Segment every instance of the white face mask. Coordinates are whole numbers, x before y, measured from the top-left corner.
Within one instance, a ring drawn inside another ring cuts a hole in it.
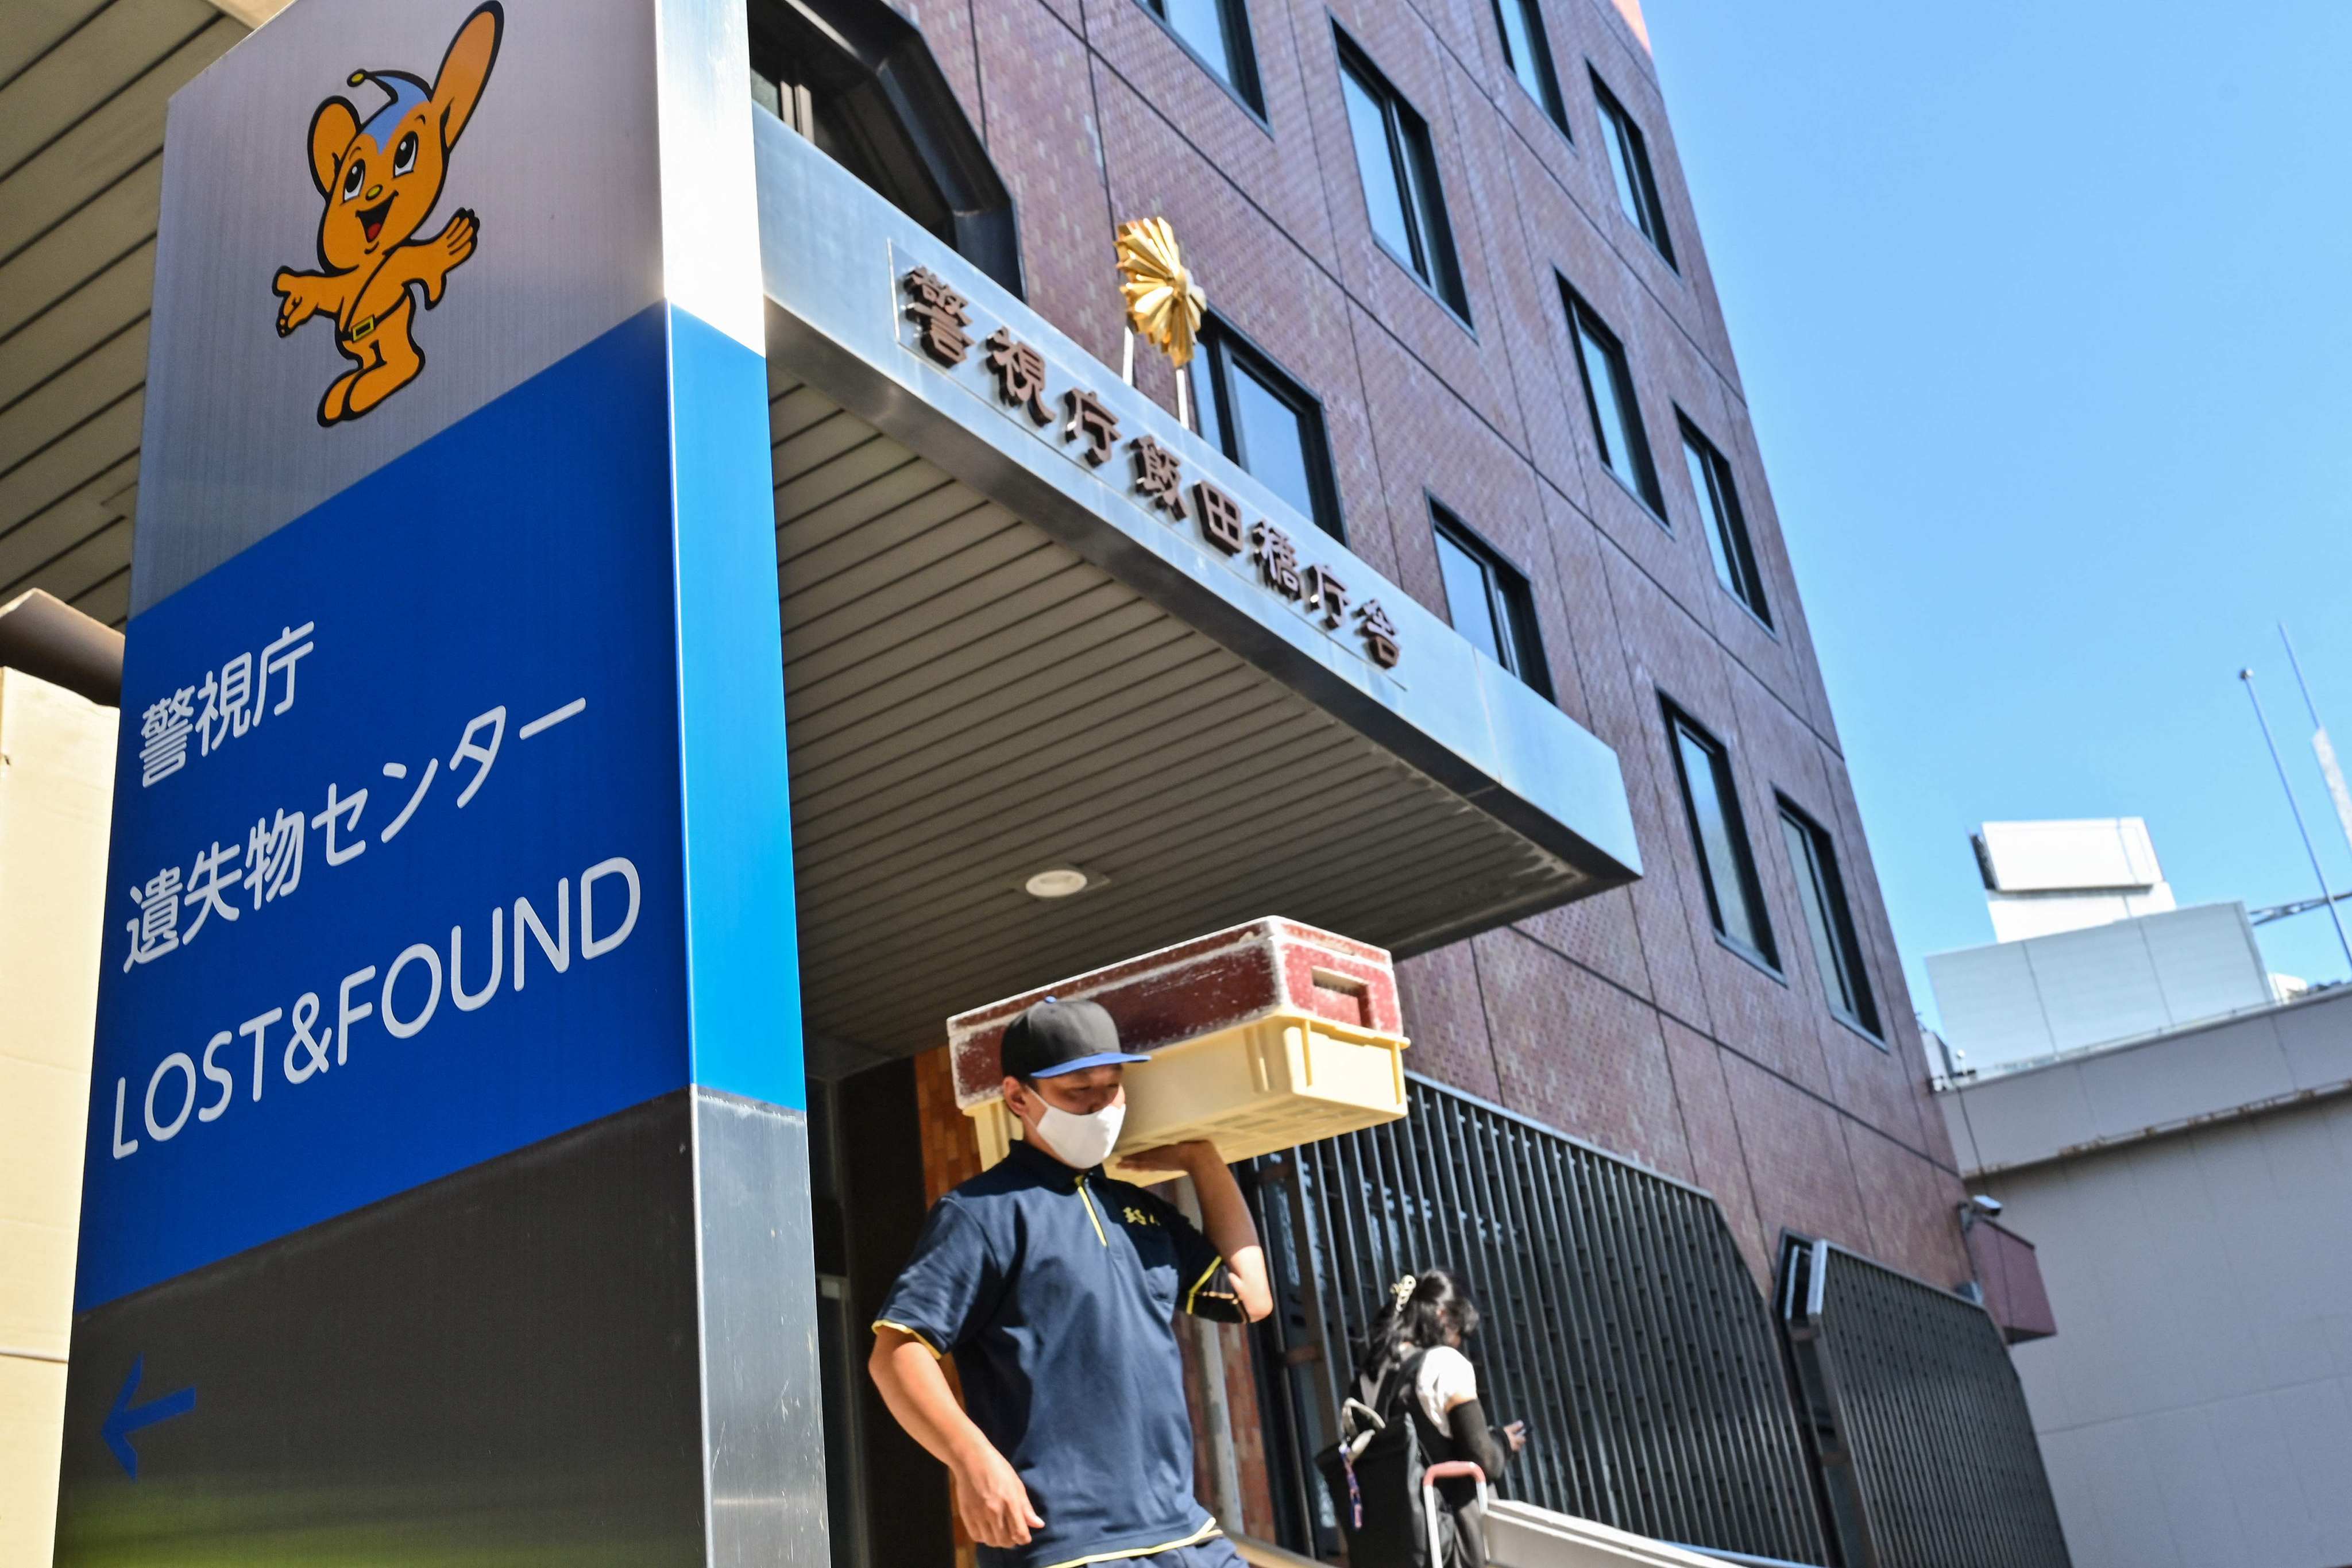
[[[1084,1171],[1101,1163],[1110,1152],[1121,1131],[1126,1110],[1123,1102],[1116,1102],[1094,1112],[1082,1115],[1045,1103],[1037,1125],[1039,1134],[1064,1163]]]

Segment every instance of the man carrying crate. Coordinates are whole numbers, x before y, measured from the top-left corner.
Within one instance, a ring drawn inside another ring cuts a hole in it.
[[[1191,1176],[1207,1235],[1152,1193],[1103,1174],[1124,1117],[1123,1065],[1148,1058],[1121,1050],[1113,1021],[1098,1004],[1047,999],[1015,1017],[1004,1031],[1003,1094],[1024,1132],[1003,1162],[942,1197],[878,1317],[869,1371],[898,1424],[950,1469],[959,1513],[985,1568],[1066,1568],[1116,1561],[1139,1568],[1239,1568],[1239,1558],[1192,1492],[1192,1436],[1172,1321],[1177,1310],[1222,1322],[1257,1321],[1272,1309],[1265,1261],[1241,1190],[1212,1143],[1198,1141],[1121,1157],[1127,1165]],[[938,1362],[953,1354],[970,1412],[959,1405]]]

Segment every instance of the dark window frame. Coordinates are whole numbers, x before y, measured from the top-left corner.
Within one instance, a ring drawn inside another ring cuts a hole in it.
[[[1533,99],[1561,134],[1572,142],[1568,115],[1538,0],[1494,0],[1494,10],[1505,61],[1516,81]],[[1527,63],[1538,79],[1538,86],[1531,86],[1520,70],[1505,8],[1515,8],[1528,37],[1530,59]]]
[[[1662,694],[1661,701],[1675,776],[1681,793],[1685,819],[1715,936],[1721,945],[1786,984],[1751,839],[1748,833],[1729,747],[1679,704]],[[1749,926],[1759,940],[1753,944],[1734,935],[1727,927],[1718,869],[1711,862],[1685,756],[1685,741],[1710,757],[1711,786],[1726,809],[1728,845],[1737,864],[1731,868]]]
[[[1603,80],[1597,68],[1587,64],[1600,117],[1604,155],[1612,162],[1612,184],[1617,184],[1620,208],[1670,268],[1679,270],[1645,135],[1637,121]],[[1631,195],[1633,206],[1627,208],[1627,195]]]
[[[1662,489],[1623,341],[1563,276],[1557,275],[1595,446],[1601,456],[1603,469],[1671,531]],[[1619,424],[1627,433],[1633,475],[1630,479],[1608,458],[1610,444],[1586,351],[1587,338],[1597,339],[1609,363],[1612,384],[1617,395]]]
[[[1695,465],[1706,473],[1689,473],[1695,488],[1704,485],[1704,491],[1696,495],[1719,586],[1768,632],[1779,637],[1729,458],[1677,406],[1675,418],[1685,454],[1686,473]]]
[[[1874,990],[1832,835],[1819,821],[1785,795],[1775,792],[1784,851],[1788,854],[1810,940],[1815,947],[1817,970],[1828,963],[1834,969],[1821,975],[1825,999],[1832,1015],[1885,1051],[1888,1047]],[[1805,861],[1799,865],[1791,832],[1803,841]]]
[[[1380,108],[1384,121],[1389,164],[1399,179],[1398,192],[1408,232],[1410,254],[1401,255],[1371,226],[1375,243],[1466,329],[1475,332],[1439,170],[1434,139],[1427,119],[1335,20],[1333,29],[1343,101],[1349,77]],[[1355,128],[1350,117],[1349,132],[1361,179],[1361,150],[1354,145]]]
[[[1168,37],[1243,108],[1262,129],[1272,134],[1246,0],[1213,0],[1232,68],[1231,74],[1205,57],[1176,26],[1167,13],[1167,0],[1136,0],[1142,9],[1159,25]]]
[[[1238,424],[1232,416],[1231,376],[1235,362],[1263,387],[1298,416],[1310,438],[1304,457],[1313,509],[1308,519],[1325,533],[1344,545],[1348,540],[1322,401],[1228,319],[1212,312],[1204,317],[1192,374],[1195,402],[1213,417],[1218,426],[1213,445],[1244,471],[1250,471]]]
[[[1482,568],[1487,601],[1486,607],[1490,625],[1509,635],[1495,638],[1505,656],[1499,662],[1506,670],[1548,701],[1556,700],[1537,615],[1530,575],[1521,565],[1499,549],[1433,493],[1424,492],[1433,539],[1451,542]],[[1458,615],[1441,564],[1440,587],[1444,594],[1449,622],[1459,631]]]
[[[814,142],[815,94],[822,91],[842,117],[836,123],[877,166],[866,169],[843,164],[914,221],[942,239],[1018,299],[1024,297],[1019,232],[1013,197],[919,29],[881,0],[753,0],[745,6],[753,89],[774,89],[779,101],[769,110]]]

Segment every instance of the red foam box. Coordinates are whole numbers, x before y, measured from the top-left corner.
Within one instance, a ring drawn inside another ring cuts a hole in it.
[[[1125,1048],[1146,1054],[1286,1008],[1305,1012],[1347,1027],[1401,1037],[1403,1032],[1393,964],[1388,951],[1291,921],[1265,917],[991,1003],[950,1018],[947,1025],[958,1104],[967,1111],[998,1098],[1002,1085],[1001,1047],[1004,1026],[1020,1012],[1049,996],[1096,1001],[1112,1016]]]

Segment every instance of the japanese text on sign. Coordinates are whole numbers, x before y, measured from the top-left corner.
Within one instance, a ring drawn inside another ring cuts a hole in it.
[[[116,1162],[136,1155],[143,1145],[134,1130],[142,1124],[152,1144],[169,1143],[194,1121],[207,1125],[227,1113],[237,1098],[241,1056],[219,1059],[242,1036],[251,1041],[249,1100],[257,1103],[275,1080],[296,1086],[349,1064],[355,1028],[372,1017],[391,1040],[410,1040],[424,1031],[446,998],[460,1014],[478,1011],[503,993],[525,990],[527,956],[535,946],[541,967],[561,976],[573,965],[575,923],[578,958],[591,962],[620,947],[636,927],[643,893],[637,866],[625,857],[612,857],[584,868],[577,880],[559,877],[544,913],[525,895],[512,899],[510,984],[507,981],[507,904],[490,908],[487,948],[475,962],[486,973],[476,988],[467,985],[464,925],[450,926],[446,976],[438,942],[412,942],[383,966],[365,963],[328,983],[332,1016],[320,991],[304,990],[287,1005],[275,1005],[209,1036],[199,1057],[184,1050],[168,1051],[149,1073],[137,1116],[126,1118],[133,1101],[131,1078],[118,1076],[113,1098],[111,1156]],[[271,1029],[285,1026],[282,1049],[272,1051]]]
[[[315,621],[305,621],[300,626],[288,626],[258,651],[241,651],[215,669],[205,670],[201,681],[172,691],[147,706],[142,713],[140,762],[142,787],[150,787],[186,766],[190,743],[194,742],[198,757],[207,757],[261,725],[267,716],[286,714],[295,703],[297,664],[314,649]],[[279,695],[274,706],[268,700],[273,689]]]
[[[121,968],[125,973],[194,943],[211,919],[232,924],[241,919],[240,893],[249,913],[292,894],[301,886],[308,830],[317,830],[320,860],[328,868],[342,866],[371,847],[361,820],[369,802],[371,785],[346,793],[331,779],[324,788],[324,806],[315,814],[280,806],[259,814],[240,844],[234,831],[226,844],[215,838],[195,855],[184,877],[176,864],[164,867],[128,890],[139,915],[128,922],[131,942]],[[499,705],[467,722],[446,766],[454,783],[462,768],[472,770],[456,794],[455,807],[466,807],[488,779],[506,738],[507,709]],[[374,839],[379,845],[393,842],[415,817],[442,770],[440,758],[429,756],[403,804]],[[519,727],[517,740],[529,740],[585,710],[583,697]],[[381,777],[404,787],[415,770],[403,760],[382,763]]]
[[[1376,598],[1351,605],[1350,590],[1329,566],[1299,561],[1295,543],[1285,531],[1263,520],[1245,529],[1240,501],[1205,479],[1186,486],[1181,455],[1145,432],[1125,441],[1133,467],[1129,494],[1172,525],[1195,521],[1203,542],[1229,558],[1249,551],[1261,585],[1291,603],[1327,631],[1340,632],[1352,620],[1367,658],[1381,669],[1394,669],[1402,657],[1397,626]],[[1092,468],[1104,466],[1122,441],[1118,418],[1092,389],[1074,386],[1062,391],[1060,421],[1052,412],[1048,364],[1042,352],[1001,324],[980,343],[999,406],[1023,412],[1039,428],[1058,423],[1061,444],[1084,443],[1076,455]],[[970,301],[926,268],[917,267],[899,279],[908,317],[923,353],[945,369],[961,367],[975,344]]]

